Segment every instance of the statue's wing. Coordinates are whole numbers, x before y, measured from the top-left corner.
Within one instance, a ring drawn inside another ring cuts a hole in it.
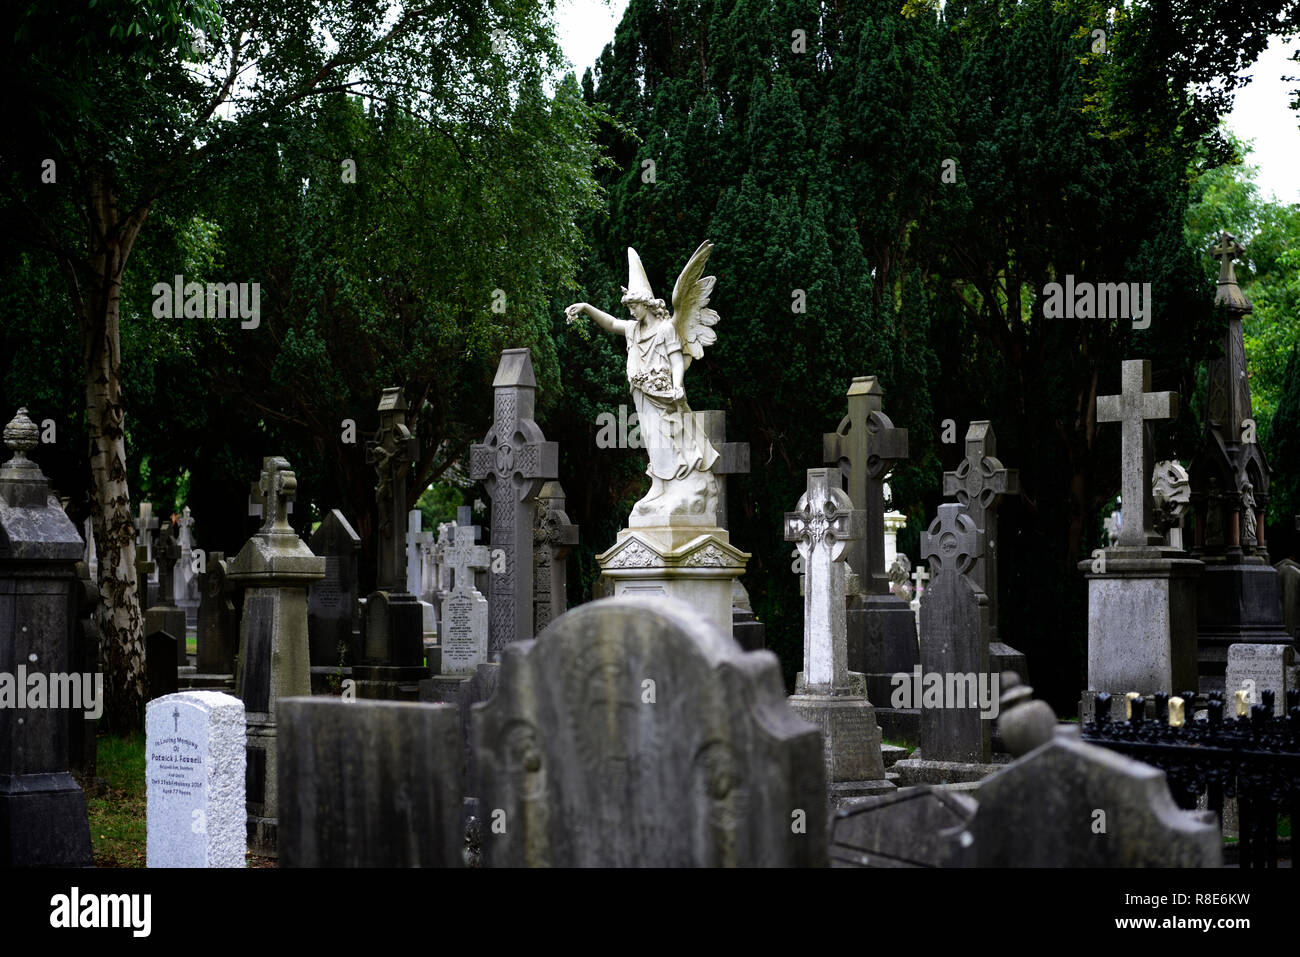
[[[712,328],[720,318],[716,311],[707,307],[717,277],[702,275],[714,244],[705,240],[691,257],[675,284],[672,297],[673,323],[682,346],[686,366],[693,359],[702,358],[704,347],[716,342],[716,334]]]

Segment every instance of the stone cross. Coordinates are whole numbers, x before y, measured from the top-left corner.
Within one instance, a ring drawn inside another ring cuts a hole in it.
[[[1178,394],[1173,392],[1150,393],[1151,369],[1149,360],[1125,360],[1122,364],[1122,391],[1120,395],[1098,396],[1096,408],[1098,422],[1122,422],[1122,499],[1125,513],[1119,536],[1119,547],[1142,547],[1159,544],[1162,538],[1152,529],[1153,500],[1150,479],[1153,469],[1153,451],[1151,447],[1148,421],[1171,419],[1178,414]]]
[[[451,575],[450,589],[474,589],[474,571],[488,568],[490,564],[489,547],[475,544],[478,529],[464,525],[450,525],[451,539],[444,551],[444,566]]]
[[[159,570],[159,590],[158,605],[168,607],[175,607],[174,582],[174,570],[182,554],[180,545],[173,536],[171,520],[162,523],[158,544],[157,555]],[[174,637],[183,642],[184,635]]]
[[[397,525],[401,515],[407,514],[407,498],[406,479],[412,462],[418,454],[418,441],[404,423],[407,406],[400,387],[390,387],[383,390],[378,408],[380,425],[374,440],[367,444],[367,462],[374,465],[378,479],[376,490],[378,509],[377,591],[401,592],[405,590],[405,546]]]
[[[916,598],[920,598],[925,589],[925,582],[931,578],[924,564],[919,562],[911,577],[916,584]]]
[[[260,504],[270,505],[263,517],[262,530],[280,536],[287,534],[298,538],[288,522],[288,515],[297,492],[297,478],[286,459],[273,456],[263,459],[263,470],[257,486]]]
[[[579,527],[571,523],[565,511],[566,497],[563,489],[558,481],[551,481],[544,484],[537,498],[534,534],[534,576],[535,634],[539,634],[554,619],[564,614],[567,609],[567,557],[570,547],[579,541]]]
[[[152,538],[150,532],[159,528],[159,519],[153,515],[151,502],[141,502],[139,506],[139,517],[137,525],[138,530],[137,539],[137,549],[143,548],[145,553],[144,563],[153,563]]]
[[[1020,495],[1018,470],[1005,468],[996,457],[996,435],[989,420],[972,421],[966,435],[966,455],[955,471],[944,473],[943,494],[955,497],[983,534],[987,554],[976,561],[971,577],[975,584],[989,597],[990,641],[997,641],[997,509],[1003,495]]]
[[[935,578],[952,571],[967,576],[985,549],[984,536],[961,505],[946,503],[940,506],[937,518],[928,530],[921,535],[920,550],[922,557],[928,559],[935,572]]]
[[[259,481],[250,484],[249,499],[247,513],[249,517],[260,519],[263,517],[263,499]],[[291,500],[288,506],[288,514],[293,514],[293,504]]]
[[[803,685],[795,693],[826,695],[848,690],[845,562],[850,544],[862,536],[864,523],[863,511],[855,509],[848,495],[840,489],[838,470],[824,468],[807,470],[807,490],[800,498],[794,511],[785,515],[785,540],[795,542],[805,568]]]
[[[716,524],[724,529],[729,527],[727,488],[727,476],[731,474],[747,474],[750,470],[750,444],[726,441],[726,412],[718,410],[708,410],[695,413],[696,422],[702,427],[709,442],[718,453],[718,457],[711,471],[718,479],[718,487]]]
[[[407,591],[418,596],[421,592],[423,575],[422,566],[422,546],[433,541],[433,533],[422,531],[422,514],[419,509],[413,509],[408,512],[406,543],[406,571]]]
[[[529,349],[504,350],[493,384],[494,392],[494,423],[481,443],[471,448],[470,478],[482,481],[491,501],[491,547],[500,554],[489,577],[490,625],[489,653],[491,661],[498,661],[506,644],[533,636],[533,553],[534,501],[545,480],[558,478],[558,444],[546,440],[533,418],[537,388]]]
[[[865,512],[864,535],[850,544],[847,561],[859,578],[861,594],[889,594],[889,582],[884,562],[884,479],[895,463],[908,457],[908,431],[894,427],[891,420],[881,410],[884,391],[875,376],[854,377],[847,393],[849,412],[835,432],[823,435],[823,457],[826,464],[837,465],[845,480],[852,507]]]

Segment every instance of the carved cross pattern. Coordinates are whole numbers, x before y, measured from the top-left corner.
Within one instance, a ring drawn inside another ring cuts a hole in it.
[[[1019,470],[1005,468],[996,457],[996,438],[991,422],[984,420],[971,422],[966,437],[966,455],[955,471],[944,473],[944,494],[955,497],[975,520],[978,527],[985,530],[985,514],[996,509],[1002,495],[1019,495]]]
[[[1120,547],[1140,547],[1159,543],[1162,539],[1152,528],[1153,500],[1149,477],[1153,470],[1153,453],[1148,421],[1175,418],[1178,412],[1178,394],[1173,392],[1151,393],[1151,369],[1149,360],[1127,360],[1122,363],[1122,391],[1120,395],[1099,396],[1096,401],[1097,422],[1122,422],[1122,498],[1124,514],[1119,537]]]
[[[422,531],[422,513],[417,509],[413,509],[408,512],[406,543],[407,549],[407,591],[417,595],[421,591],[422,563],[424,556],[423,546],[432,542],[433,536],[431,532]]]
[[[806,562],[813,551],[823,544],[829,551],[830,561],[843,562],[848,544],[860,535],[861,512],[854,509],[846,493],[832,486],[821,488],[822,478],[831,475],[830,470],[809,470],[808,491],[799,499],[795,512],[787,513],[785,539],[793,542]],[[818,473],[818,478],[814,480],[814,473]]]
[[[490,659],[496,662],[506,644],[533,636],[533,556],[534,502],[544,480],[558,477],[558,443],[545,441],[542,431],[533,420],[536,386],[529,349],[504,350],[494,381],[494,422],[483,442],[471,447],[470,477],[482,481],[492,501],[491,545],[503,558],[490,575]]]
[[[835,432],[823,435],[823,460],[828,464],[837,465],[843,477],[852,506],[865,512],[864,534],[849,548],[848,562],[859,578],[860,587],[866,593],[883,595],[889,593],[889,582],[884,563],[884,479],[895,463],[906,459],[908,454],[908,434],[906,429],[895,428],[887,415],[881,410],[884,392],[875,376],[854,378],[847,392],[849,411]]]
[[[955,471],[944,473],[943,494],[953,496],[972,518],[976,527],[984,536],[986,555],[975,562],[971,576],[977,586],[989,597],[990,640],[996,640],[998,615],[997,610],[997,509],[1003,495],[1018,495],[1020,491],[1018,470],[1005,468],[996,457],[996,434],[989,420],[977,420],[970,423],[965,440],[966,455]]]
[[[296,475],[291,469],[287,459],[277,456],[263,458],[263,468],[258,486],[262,502],[271,506],[265,510],[264,521],[260,531],[293,535],[294,533],[287,520],[290,504],[296,496],[297,486]]]
[[[984,555],[984,537],[975,524],[974,520],[957,503],[946,503],[939,506],[938,515],[926,532],[921,534],[921,556],[928,560],[936,578],[949,572],[966,574],[977,560]]]
[[[1237,285],[1234,260],[1241,257],[1245,251],[1245,247],[1232,235],[1225,231],[1220,233],[1219,241],[1211,250],[1213,257],[1220,260],[1220,267],[1219,283]]]
[[[457,590],[472,590],[474,586],[473,571],[487,569],[490,564],[489,547],[475,544],[478,530],[469,526],[453,525],[449,527],[451,538],[444,551],[444,565],[449,571],[452,577],[452,589]]]
[[[828,694],[845,691],[848,685],[846,610],[846,552],[850,543],[861,537],[864,525],[863,512],[853,508],[848,495],[839,488],[840,477],[837,469],[808,469],[806,491],[799,499],[795,512],[785,514],[785,540],[794,542],[804,560],[806,578],[804,592],[804,666],[798,693]]]

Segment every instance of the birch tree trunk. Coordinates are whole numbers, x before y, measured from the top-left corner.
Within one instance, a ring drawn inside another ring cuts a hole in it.
[[[81,303],[87,428],[91,477],[91,512],[99,565],[99,601],[95,617],[107,663],[105,720],[115,732],[142,728],[145,681],[143,620],[136,579],[136,535],[128,486],[120,368],[121,358],[119,329],[121,281],[131,249],[149,211],[148,205],[135,209],[119,222],[117,200],[111,181],[101,172],[91,172],[87,209],[90,277]]]

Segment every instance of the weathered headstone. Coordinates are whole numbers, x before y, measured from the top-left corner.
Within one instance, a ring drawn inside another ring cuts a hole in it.
[[[953,861],[954,847],[975,812],[976,800],[970,795],[940,788],[910,787],[887,794],[865,798],[839,811],[834,819],[830,855],[831,867],[900,868],[949,866]]]
[[[1205,566],[1166,544],[1153,527],[1152,454],[1149,421],[1174,417],[1178,410],[1178,395],[1172,392],[1152,393],[1150,364],[1146,359],[1122,363],[1122,394],[1097,397],[1098,422],[1122,422],[1121,468],[1124,514],[1117,544],[1080,563],[1079,568],[1087,574],[1089,599],[1088,688],[1096,692],[1174,693],[1196,685],[1196,637],[1197,581]]]
[[[236,611],[231,595],[232,590],[228,575],[228,563],[223,552],[209,552],[206,557],[206,570],[198,576],[200,591],[200,603],[198,611],[196,667],[199,675],[233,675],[235,658],[238,649],[237,618]]]
[[[147,865],[152,868],[245,867],[246,834],[245,781],[245,726],[243,701],[227,694],[202,690],[172,694],[152,700],[147,706],[146,723]]]
[[[357,607],[358,591],[357,563],[361,545],[361,539],[339,509],[331,509],[313,533],[308,545],[313,553],[325,559],[325,577],[310,586],[308,594],[308,623],[311,664],[314,684],[354,663],[360,650]]]
[[[1281,599],[1284,625],[1293,638],[1300,638],[1300,564],[1291,559],[1284,559],[1275,566],[1278,572],[1279,588]]]
[[[958,842],[960,864],[975,867],[1219,867],[1222,859],[1222,841],[1213,812],[1180,811],[1170,793],[1163,770],[1059,734],[1052,741],[1022,757],[981,783],[976,795],[978,805],[966,831],[970,838]]]
[[[899,675],[907,680],[895,692],[920,707],[920,758],[901,761],[894,766],[904,785],[978,780],[992,771],[991,724],[997,713],[998,698],[989,663],[987,598],[970,576],[975,564],[985,553],[983,535],[960,504],[946,503],[939,506],[938,515],[921,538],[921,555],[929,560],[933,578],[920,605],[921,663],[913,673]]]
[[[1192,485],[1191,502],[1195,520],[1193,556],[1206,564],[1195,595],[1199,689],[1203,694],[1222,689],[1229,645],[1240,643],[1288,645],[1294,643],[1283,622],[1278,572],[1269,564],[1265,516],[1270,497],[1271,471],[1261,444],[1255,440],[1250,383],[1244,340],[1243,321],[1253,308],[1238,286],[1233,260],[1245,251],[1231,234],[1223,232],[1211,253],[1221,262],[1215,301],[1226,314],[1220,357],[1209,360],[1201,448],[1189,467]]]
[[[377,477],[376,498],[378,507],[376,591],[368,596],[365,607],[363,661],[352,666],[358,697],[415,701],[420,680],[429,675],[425,660],[423,612],[418,598],[406,589],[406,547],[403,534],[407,513],[407,477],[419,443],[406,424],[406,402],[399,386],[384,389],[378,407],[380,426],[373,441],[368,446],[368,460],[374,465]]]
[[[281,731],[279,743],[279,789],[283,799],[280,832],[280,867],[460,867],[464,840],[462,817],[462,740],[455,710],[449,706],[376,701],[347,702],[332,698],[300,698],[281,701]]]
[[[1274,713],[1278,716],[1285,715],[1286,691],[1298,687],[1295,648],[1283,645],[1238,643],[1229,647],[1224,691],[1230,696],[1239,690],[1247,690],[1251,704],[1262,704],[1260,692],[1270,690],[1274,692]]]
[[[826,864],[826,796],[821,743],[815,729],[796,717],[785,701],[777,660],[770,652],[744,653],[723,630],[695,610],[670,598],[613,598],[583,605],[553,622],[537,640],[512,644],[504,650],[496,694],[474,712],[474,756],[484,817],[484,860],[493,866],[813,866]]]
[[[85,546],[38,465],[26,455],[39,445],[39,428],[21,407],[3,431],[3,441],[13,456],[0,467],[0,670],[12,675],[24,696],[29,689],[19,675],[41,673],[48,677],[67,672],[78,625],[77,614],[80,585],[76,567]],[[62,703],[63,707],[0,707],[0,867],[87,867],[93,862],[85,797],[69,772],[68,729],[74,711],[89,710],[86,702]]]
[[[550,622],[567,611],[567,557],[570,547],[578,543],[579,527],[571,523],[565,510],[566,498],[563,488],[558,481],[548,481],[543,485],[536,502],[536,521],[534,529],[534,584],[535,634],[540,634]]]
[[[848,616],[848,669],[865,674],[868,697],[875,703],[877,721],[893,740],[915,742],[919,719],[914,709],[895,709],[890,706],[890,675],[913,668],[918,660],[915,616],[908,603],[891,593],[885,554],[885,479],[894,465],[908,457],[908,431],[896,427],[882,409],[884,392],[876,376],[854,377],[847,392],[848,412],[835,432],[823,435],[823,461],[838,466],[853,508],[864,511],[864,535],[850,546],[846,560],[859,585],[850,598]]]
[[[821,728],[829,796],[833,801],[892,790],[894,786],[885,780],[880,735],[862,675],[847,668],[845,558],[849,546],[863,534],[863,515],[838,486],[839,475],[834,469],[810,469],[807,473],[807,489],[797,502],[796,511],[785,515],[785,540],[795,542],[805,567],[804,636],[803,669],[797,674],[795,695],[789,699],[792,711]]]
[[[501,555],[491,572],[489,598],[491,610],[490,654],[493,661],[499,660],[502,649],[511,642],[533,637],[533,536],[535,501],[544,481],[558,477],[558,444],[547,441],[533,419],[536,389],[530,349],[510,349],[503,352],[494,381],[494,422],[482,443],[471,447],[470,477],[482,481],[491,501],[491,546]]]
[[[163,522],[155,555],[156,563],[159,569],[159,586],[156,604],[145,611],[145,633],[165,632],[176,638],[177,644],[175,651],[177,666],[188,666],[188,658],[186,650],[186,624],[184,611],[177,606],[173,592],[174,572],[181,555],[181,549],[174,537],[170,520]]]
[[[177,637],[167,632],[159,630],[148,633],[145,639],[147,687],[147,701],[178,693]]]
[[[266,457],[259,486],[266,507],[262,528],[247,542],[229,566],[228,579],[245,587],[236,688],[245,705],[247,725],[247,777],[248,833],[250,850],[274,857],[279,804],[276,789],[276,704],[281,698],[310,695],[310,673],[307,619],[307,588],[325,575],[325,560],[314,555],[288,524],[288,504],[297,492],[297,479],[286,458]]]
[[[1004,495],[1020,495],[1018,470],[1005,468],[996,456],[996,436],[990,421],[980,420],[970,422],[965,439],[965,456],[955,471],[943,473],[944,495],[955,497],[983,535],[986,555],[977,560],[971,570],[972,582],[988,597],[990,666],[994,672],[1014,671],[1024,677],[1027,673],[1023,654],[998,640],[998,584],[997,517],[999,503]]]
[[[473,544],[473,530],[465,526],[455,526],[453,542],[445,550],[445,560],[453,576],[453,588],[444,600],[442,613],[443,633],[441,637],[442,659],[441,674],[449,677],[469,675],[488,659],[489,627],[488,602],[474,586],[473,571],[489,566],[489,548]]]

